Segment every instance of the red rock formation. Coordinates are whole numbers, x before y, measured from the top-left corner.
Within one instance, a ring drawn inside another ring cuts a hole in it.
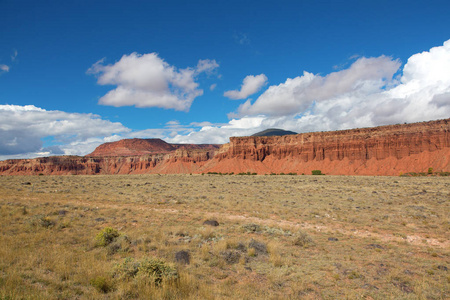
[[[217,154],[215,158],[219,163],[210,170],[217,171],[252,172],[263,173],[274,172],[278,173],[282,172],[287,173],[292,172],[310,174],[312,170],[318,169],[327,174],[396,175],[400,173],[426,171],[429,167],[433,167],[435,171],[450,171],[450,119],[436,121],[358,129],[329,132],[321,132],[275,137],[232,137],[227,151]]]
[[[114,142],[105,143],[99,146],[91,153],[86,156],[92,157],[113,156],[137,156],[149,154],[154,153],[168,153],[174,151],[176,148],[160,139],[138,139],[126,139]]]
[[[12,175],[21,174],[132,174],[155,173],[187,173],[220,172],[224,173],[255,172],[260,174],[290,172],[310,174],[312,170],[319,169],[325,174],[344,175],[397,175],[408,172],[425,172],[431,167],[435,171],[450,171],[450,119],[436,121],[329,132],[321,132],[284,136],[260,137],[231,137],[229,142],[217,150],[217,145],[178,145],[170,144],[158,139],[141,140],[137,139],[120,141],[101,145],[92,153],[85,157],[68,156],[17,160],[7,160],[0,163],[0,174]]]
[[[105,143],[99,146],[91,153],[85,156],[90,157],[102,157],[135,156],[139,156],[158,153],[169,153],[173,152],[177,149],[187,149],[191,150],[198,149],[208,149],[212,150],[220,147],[220,145],[206,144],[170,144],[160,139],[126,139],[114,142]]]

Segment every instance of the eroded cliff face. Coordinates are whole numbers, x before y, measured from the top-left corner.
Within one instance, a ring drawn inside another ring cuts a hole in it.
[[[5,175],[36,175],[40,174],[49,175],[66,175],[123,174],[133,174],[156,173],[166,174],[177,173],[191,173],[200,172],[201,167],[214,156],[215,150],[206,150],[200,149],[188,150],[181,148],[169,153],[159,153],[136,156],[111,156],[97,157],[57,156],[46,158],[5,160],[0,162],[0,174]]]
[[[100,146],[93,153],[86,157],[56,157],[19,160],[9,160],[0,162],[0,174],[104,174],[187,173],[218,172],[226,173],[253,172],[260,174],[288,172],[311,174],[311,170],[317,169],[327,174],[344,175],[397,175],[408,172],[425,172],[431,167],[436,171],[450,171],[450,119],[436,121],[329,132],[306,133],[297,135],[262,137],[232,137],[229,144],[222,145],[218,150],[216,145],[178,145],[168,144],[161,140],[151,143],[153,148],[149,150],[147,140],[125,140],[141,146],[134,148],[121,141]]]
[[[249,171],[258,173],[271,172],[292,172],[310,174],[312,169],[319,169],[328,174],[392,175],[397,175],[402,172],[422,172],[432,167],[436,170],[449,170],[450,148],[450,119],[437,121],[359,129],[328,132],[319,132],[277,137],[231,137],[228,151],[217,154],[215,158],[219,163],[213,169],[222,169],[227,165],[239,172]]]

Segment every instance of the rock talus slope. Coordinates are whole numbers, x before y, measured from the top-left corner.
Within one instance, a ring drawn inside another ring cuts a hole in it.
[[[430,167],[435,171],[450,171],[450,119],[436,121],[327,132],[319,132],[282,136],[270,136],[234,137],[230,138],[230,143],[221,146],[213,145],[184,145],[170,144],[158,139],[139,140],[141,139],[126,140],[100,145],[94,152],[84,157],[68,156],[15,160],[0,161],[0,174],[10,175],[29,174],[104,174],[187,173],[220,172],[224,173],[255,172],[259,174],[290,172],[310,174],[312,170],[321,170],[324,174],[345,175],[397,175],[408,172],[426,172]]]

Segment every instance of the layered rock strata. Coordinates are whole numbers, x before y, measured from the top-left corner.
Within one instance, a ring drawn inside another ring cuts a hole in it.
[[[101,145],[92,153],[85,157],[68,156],[17,160],[8,160],[0,162],[0,174],[10,175],[29,174],[98,174],[195,173],[218,172],[226,173],[255,172],[259,174],[284,173],[311,174],[311,170],[321,170],[324,174],[345,175],[396,175],[409,172],[426,172],[430,167],[435,171],[450,171],[450,119],[436,121],[327,132],[318,132],[284,136],[256,137],[231,137],[229,143],[221,146],[213,145],[179,145],[169,144],[159,139],[139,140],[141,139],[125,140]]]
[[[385,126],[329,132],[319,132],[277,137],[231,137],[228,149],[216,155],[214,159],[218,162],[212,169],[226,171],[230,170],[241,172],[247,171],[260,173],[281,172],[287,173],[292,172],[310,174],[312,170],[318,169],[327,174],[346,175],[397,175],[408,172],[425,172],[431,167],[435,171],[448,171],[450,167],[450,119],[436,121],[408,124]]]

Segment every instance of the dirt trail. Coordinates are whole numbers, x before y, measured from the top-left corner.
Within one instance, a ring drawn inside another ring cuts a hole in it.
[[[421,246],[433,246],[445,248],[450,246],[450,241],[448,240],[441,242],[439,240],[416,235],[410,235],[405,238],[396,236],[390,233],[382,234],[377,233],[366,230],[350,230],[342,228],[335,228],[323,225],[317,225],[304,222],[295,222],[284,220],[264,219],[242,215],[233,215],[221,213],[206,213],[204,216],[225,218],[232,220],[248,221],[254,223],[266,225],[288,226],[296,228],[304,228],[314,230],[320,232],[332,232],[366,238],[370,237],[373,238],[378,238],[384,242],[399,241],[406,241],[411,244]]]

